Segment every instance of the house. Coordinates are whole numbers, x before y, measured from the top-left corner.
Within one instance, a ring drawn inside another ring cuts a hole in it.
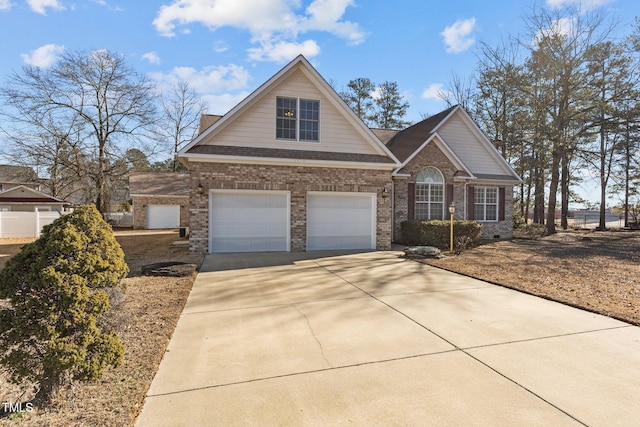
[[[0,192],[2,192],[21,185],[31,188],[38,191],[41,191],[41,189],[37,175],[31,167],[12,165],[0,165]]]
[[[398,132],[375,131],[400,162],[401,166],[393,171],[394,185],[394,238],[401,240],[400,223],[408,219],[448,219],[450,205],[455,209],[454,219],[476,220],[483,223],[483,238],[511,238],[513,229],[513,186],[521,182],[517,174],[473,121],[462,107],[454,106]]]
[[[201,123],[201,133],[179,152],[179,158],[189,170],[190,249],[199,253],[281,251],[305,251],[339,249],[390,249],[393,241],[401,241],[398,224],[407,218],[444,218],[450,200],[456,204],[456,218],[476,218],[485,222],[489,233],[507,237],[511,232],[512,186],[520,179],[460,107],[455,107],[400,132],[370,130],[355,114],[303,56],[298,56],[225,115],[204,117]]]
[[[65,213],[65,208],[70,204],[62,200],[48,195],[24,185],[18,185],[0,193],[0,238],[29,238],[38,237],[43,227],[51,223]]]
[[[129,189],[133,210],[133,228],[138,229],[166,229],[184,227],[189,227],[189,212],[188,208],[189,198],[189,175],[184,173],[162,172],[134,172],[129,175]]]
[[[0,193],[0,212],[24,212],[49,211],[62,212],[65,206],[70,205],[66,201],[53,197],[24,185],[18,185]]]

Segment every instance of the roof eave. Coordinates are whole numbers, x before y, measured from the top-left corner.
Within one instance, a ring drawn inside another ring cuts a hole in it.
[[[220,155],[213,156],[208,154],[198,154],[191,153],[181,156],[189,162],[231,163],[268,165],[281,166],[329,167],[342,168],[366,169],[393,170],[399,166],[395,163],[355,162],[331,160],[299,159],[276,158],[242,156]]]

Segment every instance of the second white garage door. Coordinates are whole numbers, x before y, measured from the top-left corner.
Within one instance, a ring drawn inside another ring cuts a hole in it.
[[[347,250],[356,249],[375,249],[376,245],[376,211],[375,204],[377,196],[373,193],[339,193],[309,192],[307,200],[307,251],[322,250],[343,249]]]
[[[147,205],[147,229],[161,229],[178,228],[180,225],[180,205]]]
[[[289,219],[290,215],[289,204],[290,197],[289,192],[279,191],[221,190],[213,190],[210,195],[210,224],[209,253],[234,252],[254,252],[289,251]]]

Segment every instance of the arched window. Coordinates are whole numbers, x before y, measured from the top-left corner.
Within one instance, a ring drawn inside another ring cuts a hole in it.
[[[433,167],[426,167],[420,170],[416,179],[415,193],[415,218],[428,220],[443,219],[444,213],[444,179],[439,170]]]

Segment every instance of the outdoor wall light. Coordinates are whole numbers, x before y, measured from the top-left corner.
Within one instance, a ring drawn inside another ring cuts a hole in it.
[[[382,198],[385,199],[389,197],[388,191],[386,187],[384,187],[382,191]]]
[[[204,188],[201,183],[199,183],[197,188],[197,192],[200,196],[201,195],[204,193]]]

